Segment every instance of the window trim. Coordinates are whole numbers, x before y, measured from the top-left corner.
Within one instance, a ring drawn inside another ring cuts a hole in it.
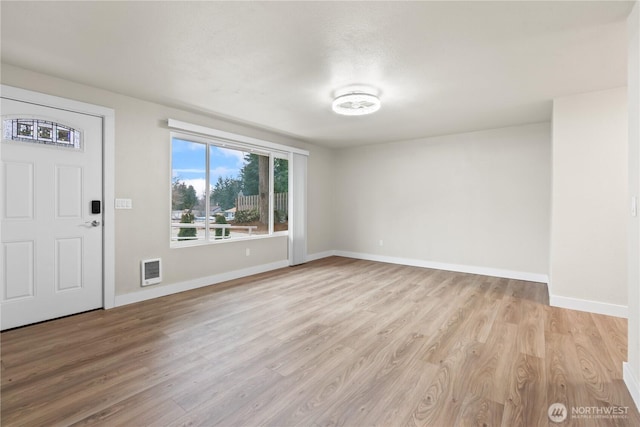
[[[273,208],[275,200],[274,191],[274,159],[279,158],[288,160],[289,177],[291,175],[292,167],[291,158],[294,151],[308,153],[304,150],[237,135],[238,139],[253,141],[257,144],[249,144],[227,139],[223,139],[209,135],[201,135],[190,132],[181,132],[171,131],[169,141],[171,146],[170,157],[170,177],[173,176],[173,151],[172,146],[174,138],[204,144],[206,156],[205,163],[205,181],[210,185],[209,179],[210,165],[210,147],[218,147],[253,153],[269,157],[269,197],[268,230],[267,234],[259,234],[231,239],[222,239],[218,240],[210,238],[210,232],[207,227],[205,233],[205,239],[199,240],[193,240],[179,241],[172,238],[173,228],[170,219],[169,234],[170,248],[179,248],[244,241],[276,237],[288,236],[290,230],[274,231],[274,217]],[[169,183],[169,219],[172,214],[172,187],[170,178]],[[205,212],[210,212],[210,194],[206,194],[205,199]],[[228,136],[235,134],[210,129],[213,131],[220,132]],[[290,193],[293,184],[289,181],[288,189]],[[169,127],[176,122],[169,118]],[[209,215],[205,215],[205,225],[209,220]],[[289,209],[291,209],[291,195],[289,195]],[[293,151],[287,151],[283,149],[288,149]],[[258,141],[262,144],[257,145]]]
[[[252,149],[263,149],[271,152],[278,151],[285,155],[292,154],[299,154],[309,156],[309,151],[290,146],[285,145],[229,132],[219,130],[189,123],[173,119],[168,119],[168,127],[179,131],[183,131],[197,136],[206,137],[210,137],[225,143],[234,144],[241,147],[246,147]]]

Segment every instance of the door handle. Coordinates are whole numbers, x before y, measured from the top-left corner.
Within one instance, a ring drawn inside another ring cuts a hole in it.
[[[84,223],[87,224],[88,224],[94,227],[98,227],[100,224],[100,222],[96,220],[92,220],[94,221],[88,221]]]

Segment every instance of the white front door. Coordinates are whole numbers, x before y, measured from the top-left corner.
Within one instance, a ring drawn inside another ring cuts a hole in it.
[[[2,128],[0,186],[1,243],[0,248],[1,328],[6,329],[103,307],[102,274],[102,118],[3,98],[1,102]]]

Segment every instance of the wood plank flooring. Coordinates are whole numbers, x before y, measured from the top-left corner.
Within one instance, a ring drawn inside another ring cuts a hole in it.
[[[95,311],[1,333],[1,426],[306,426],[313,427],[336,426],[640,426],[640,417],[622,381],[621,365],[626,356],[626,320],[550,307],[546,285],[335,257],[106,311]],[[568,419],[559,425],[549,420],[547,410],[552,403],[563,403],[569,410]],[[592,413],[613,407],[628,408],[626,416],[614,418]]]

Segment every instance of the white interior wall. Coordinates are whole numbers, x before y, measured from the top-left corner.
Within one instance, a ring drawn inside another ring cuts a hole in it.
[[[639,216],[629,217],[628,241],[628,362],[625,366],[624,373],[624,379],[635,401],[637,407],[640,408],[640,237]],[[636,3],[628,19],[629,40],[628,45],[628,87],[629,147],[628,151],[629,197],[640,197],[640,4]]]
[[[550,123],[537,124],[339,150],[336,156],[336,182],[335,219],[336,228],[335,245],[339,252],[376,259],[394,259],[416,265],[442,264],[466,271],[482,271],[474,267],[489,268],[495,274],[524,273],[546,278],[548,267],[550,200]]]
[[[239,242],[179,248],[169,248],[170,140],[166,120],[171,118],[309,150],[309,181],[314,183],[308,196],[309,207],[330,206],[330,193],[324,186],[330,186],[330,156],[327,149],[309,145],[288,137],[156,104],[2,64],[1,83],[8,85],[112,108],[115,112],[115,198],[130,198],[133,202],[133,210],[115,210],[115,265],[116,299],[127,294],[143,292],[159,296],[158,289],[168,285],[196,286],[216,276],[229,277],[227,273],[238,271],[258,271],[261,266],[288,265],[287,236]],[[331,232],[330,219],[320,209],[310,210],[307,218],[309,227],[308,246],[310,251],[321,252],[331,250],[330,242],[324,237]],[[140,288],[140,260],[157,257],[163,259],[163,283],[152,287]],[[245,248],[250,248],[251,257],[245,255]]]
[[[616,89],[569,96],[556,99],[553,106],[553,153],[550,291],[552,304],[572,308],[590,308],[579,304],[599,304],[605,312],[609,309],[615,314],[626,316],[627,296],[627,234],[626,225],[628,212],[627,191],[627,96],[625,87]]]
[[[333,150],[314,148],[308,160],[307,171],[308,175],[307,184],[307,260],[313,259],[325,256],[331,253],[334,248],[334,219],[332,215],[334,207],[334,193],[336,186],[333,171],[334,158],[335,154]]]

